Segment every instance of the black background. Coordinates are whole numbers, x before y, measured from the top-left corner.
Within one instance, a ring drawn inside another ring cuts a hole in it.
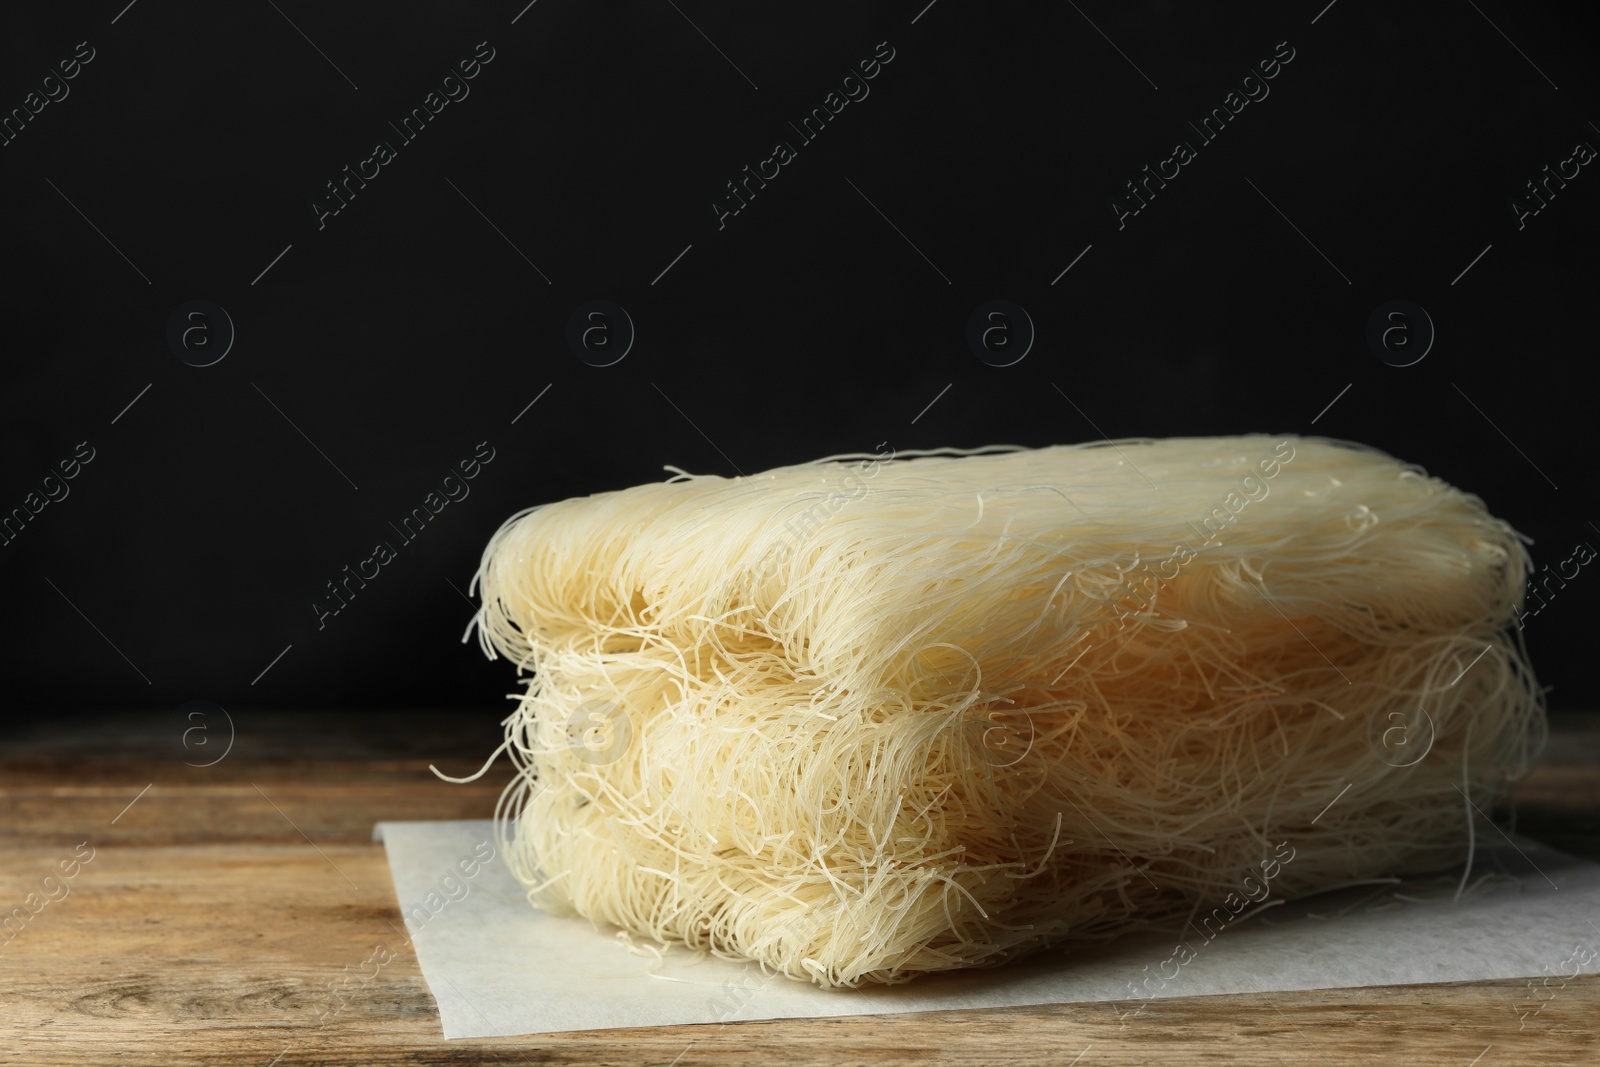
[[[1557,565],[1581,538],[1600,546],[1588,367],[1600,174],[1591,163],[1520,230],[1509,201],[1582,139],[1600,147],[1592,26],[1579,3],[1112,3],[979,5],[968,0],[761,5],[683,1],[337,4],[111,2],[9,7],[0,18],[0,108],[8,112],[83,40],[96,56],[0,153],[4,342],[0,420],[0,509],[9,514],[83,440],[96,456],[0,553],[7,636],[0,644],[7,709],[21,719],[84,706],[159,709],[202,698],[231,708],[448,706],[503,715],[515,673],[459,641],[472,609],[463,596],[490,533],[522,506],[664,478],[663,464],[729,475],[846,451],[1252,432],[1316,433],[1371,443],[1477,494],[1530,538],[1536,566]],[[1528,647],[1556,708],[1600,703],[1587,620],[1600,605],[1600,582],[1586,569],[1527,624]],[[1295,54],[1254,103],[1121,230],[1107,201],[1170,147],[1282,40]],[[313,601],[484,440],[496,458],[380,576],[319,630]],[[1027,308],[1038,339],[1021,363],[990,367],[964,343],[972,309],[997,296]],[[639,336],[621,363],[588,366],[565,343],[568,314],[595,297],[626,307]],[[1389,366],[1364,341],[1369,313],[1394,298],[1426,307],[1438,337],[1421,363]],[[194,368],[167,347],[168,315],[195,298],[226,307],[238,337],[221,363]],[[410,145],[388,129],[485,40],[495,57]],[[895,56],[810,145],[788,130],[885,40]],[[799,156],[720,229],[711,202],[784,139]],[[309,204],[384,139],[398,157],[321,228]]]

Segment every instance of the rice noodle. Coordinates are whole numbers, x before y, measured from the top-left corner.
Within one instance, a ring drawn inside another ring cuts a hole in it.
[[[1449,868],[1471,847],[1460,788],[1484,810],[1545,742],[1542,699],[1511,623],[1530,563],[1517,534],[1477,499],[1375,450],[1326,439],[1250,436],[841,456],[738,478],[696,475],[534,507],[511,517],[487,545],[479,572],[479,643],[526,674],[505,739],[517,772],[496,811],[508,860],[535,905],[612,924],[634,935],[749,960],[822,987],[899,982],[925,972],[998,963],[1051,946],[1177,923],[1240,885],[1280,840],[1294,845],[1272,891],[1290,897],[1349,882]]]

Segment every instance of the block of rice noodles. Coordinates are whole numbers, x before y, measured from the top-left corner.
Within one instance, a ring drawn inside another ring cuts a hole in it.
[[[524,685],[503,746],[518,770],[496,812],[507,856],[534,904],[833,987],[890,983],[1153,928],[1210,937],[1259,900],[1294,897],[1366,879],[1451,869],[1472,849],[1471,802],[1487,812],[1504,783],[1524,771],[1546,739],[1543,703],[1513,623],[1530,563],[1518,534],[1470,495],[1374,449],[1320,438],[1244,436],[839,456],[744,477],[690,476],[533,507],[510,518],[488,544],[478,573],[481,647],[515,662]]]

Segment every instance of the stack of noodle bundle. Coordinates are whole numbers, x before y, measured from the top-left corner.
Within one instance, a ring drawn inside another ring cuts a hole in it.
[[[690,476],[534,507],[510,518],[487,546],[480,568],[479,642],[528,674],[504,744],[518,769],[496,812],[509,861],[533,903],[834,987],[901,982],[922,973],[995,964],[1049,947],[1155,927],[1176,931],[1200,909],[1234,901],[1267,874],[1273,895],[1293,897],[1368,878],[1443,870],[1467,858],[1472,839],[1469,800],[1485,810],[1545,743],[1543,704],[1513,622],[1530,562],[1517,534],[1473,496],[1373,449],[1321,438],[1247,436],[839,456],[746,477]]]

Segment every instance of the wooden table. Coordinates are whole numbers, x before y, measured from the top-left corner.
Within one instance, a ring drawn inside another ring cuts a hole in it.
[[[1526,982],[1506,981],[1155,1000],[1124,1026],[1110,1005],[1075,1005],[588,1032],[445,1042],[432,998],[409,947],[381,845],[370,843],[378,820],[481,818],[492,815],[496,784],[448,785],[428,774],[430,760],[455,775],[469,772],[499,741],[499,725],[481,715],[350,716],[237,714],[233,749],[211,767],[227,738],[227,723],[215,720],[181,744],[182,725],[166,715],[99,717],[53,712],[45,725],[13,727],[0,761],[0,912],[19,907],[59,862],[94,852],[67,882],[0,949],[0,1063],[207,1065],[617,1063],[686,1066],[753,1062],[907,1064],[1350,1064],[1419,1065],[1591,1064],[1600,1062],[1600,975],[1572,979],[1524,1027],[1515,1005],[1527,997]],[[1600,723],[1593,715],[1558,718],[1545,760],[1515,793],[1517,828],[1569,851],[1600,860]],[[380,944],[397,954],[329,1022],[320,1021],[329,985],[350,973]]]

